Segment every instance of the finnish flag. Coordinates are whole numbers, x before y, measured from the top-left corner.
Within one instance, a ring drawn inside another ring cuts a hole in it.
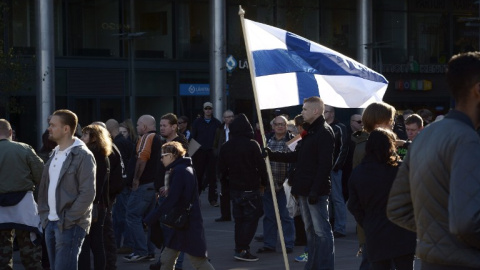
[[[247,46],[247,53],[252,55],[249,59],[253,62],[249,65],[253,72],[257,95],[260,109],[267,109],[291,106],[303,104],[304,97],[319,96],[328,105],[341,108],[363,108],[376,101],[381,101],[388,86],[388,82],[385,77],[352,59],[321,45],[294,34],[278,28],[245,19],[244,21]]]

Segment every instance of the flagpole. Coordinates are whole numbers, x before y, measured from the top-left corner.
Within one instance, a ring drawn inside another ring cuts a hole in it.
[[[240,4],[239,9],[239,14],[243,31],[249,66],[250,75],[251,77],[253,90],[258,118],[261,135],[263,144],[265,147],[267,146],[265,138],[265,134],[261,112],[259,105],[257,92],[256,89],[254,69],[254,62],[252,56],[249,52],[248,38],[245,31],[244,18],[245,13]],[[290,270],[289,266],[284,239],[282,226],[278,208],[278,202],[277,202],[275,186],[273,180],[270,162],[268,155],[266,158],[266,164],[268,176],[269,177],[270,189],[272,196],[276,219],[278,231],[280,238],[281,246],[286,270]]]

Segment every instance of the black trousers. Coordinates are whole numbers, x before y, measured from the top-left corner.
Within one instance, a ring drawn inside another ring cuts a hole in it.
[[[199,189],[199,193],[208,186],[208,196],[209,202],[217,202],[218,198],[215,169],[216,163],[214,153],[212,149],[206,150],[200,149],[192,156],[193,166],[196,172]]]
[[[228,181],[226,181],[221,183],[220,205],[221,217],[221,218],[226,219],[230,219],[232,218],[231,209],[231,204],[230,191]]]
[[[114,231],[113,227],[112,212],[112,206],[106,209],[106,214],[103,229],[104,246],[106,259],[106,265],[105,270],[113,270],[117,269],[116,264],[117,256],[116,251],[116,244]]]

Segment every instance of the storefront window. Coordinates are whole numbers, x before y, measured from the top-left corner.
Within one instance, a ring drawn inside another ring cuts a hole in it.
[[[11,38],[6,40],[9,47],[12,47],[15,53],[22,55],[33,55],[35,52],[35,20],[35,6],[32,0],[12,1],[10,8],[4,3],[2,3],[2,9],[5,9],[5,14],[9,14],[11,21],[9,32]]]
[[[64,48],[65,48],[65,56],[79,56],[102,57],[120,57],[119,38],[129,28],[128,24],[123,23],[119,18],[119,0],[97,1],[80,0],[82,1],[64,1],[66,21]]]
[[[178,12],[177,21],[177,32],[178,36],[177,41],[177,59],[195,59],[208,60],[209,56],[210,22],[210,18],[209,1],[199,0],[181,0],[176,2]]]
[[[134,29],[131,30],[139,35],[135,39],[135,56],[138,58],[173,58],[173,46],[172,39],[173,35],[172,16],[172,5],[171,1],[134,0],[135,20]]]

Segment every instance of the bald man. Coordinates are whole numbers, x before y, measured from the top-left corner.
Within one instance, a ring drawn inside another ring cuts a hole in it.
[[[140,138],[137,143],[136,149],[135,166],[133,176],[133,180],[131,184],[131,192],[127,204],[126,223],[128,227],[128,231],[133,241],[133,253],[123,257],[125,260],[131,262],[140,261],[146,259],[154,259],[154,245],[148,245],[148,241],[143,229],[142,219],[154,207],[155,197],[154,178],[155,180],[158,155],[160,152],[162,141],[160,135],[156,134],[156,122],[154,117],[150,115],[142,115],[137,122],[137,131]]]

